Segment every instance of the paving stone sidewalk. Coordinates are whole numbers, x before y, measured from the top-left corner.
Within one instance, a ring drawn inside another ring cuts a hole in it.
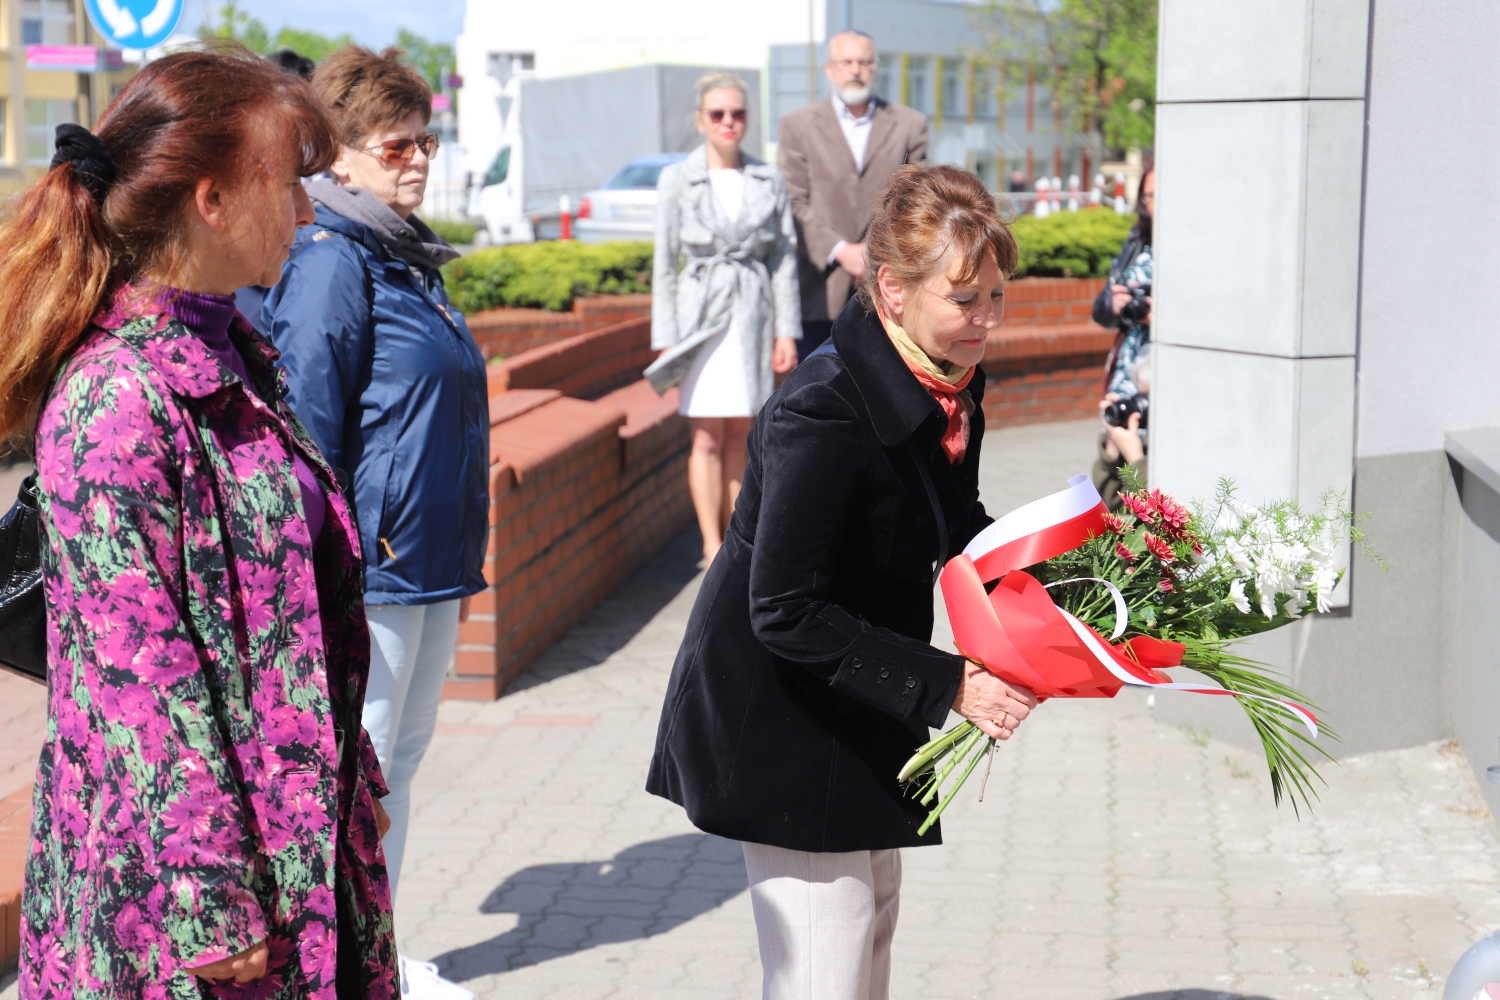
[[[1330,785],[1311,819],[1273,808],[1262,763],[1249,752],[1154,722],[1145,695],[1124,695],[1112,701],[1046,704],[998,754],[983,804],[969,788],[944,817],[945,846],[904,852],[905,879],[894,953],[893,998],[1089,1000],[1289,1000],[1354,997],[1439,1000],[1443,975],[1467,945],[1500,926],[1500,841],[1461,753],[1442,744],[1348,759],[1324,770]],[[759,996],[759,965],[739,845],[694,831],[679,809],[642,791],[666,678],[697,589],[696,537],[686,535],[549,650],[505,697],[494,703],[446,703],[418,785],[397,918],[404,953],[432,960],[483,998],[740,998]],[[988,434],[983,494],[994,513],[1056,489],[1090,460],[1094,425],[1087,421]]]
[[[1440,998],[1441,977],[1469,944],[1500,925],[1500,842],[1461,753],[1442,744],[1355,758],[1325,769],[1330,786],[1311,819],[1273,808],[1263,763],[1246,751],[1154,722],[1143,694],[1110,701],[1047,704],[998,755],[983,804],[969,789],[944,818],[945,847],[907,851],[892,993],[896,998],[1138,998],[1193,1000],[1323,997]],[[759,995],[759,966],[739,846],[695,831],[677,808],[642,791],[665,682],[696,591],[695,536],[679,542],[545,654],[514,691],[494,704],[444,704],[439,731],[421,774],[397,917],[405,953],[431,959],[485,998],[753,998]],[[1084,422],[988,434],[983,494],[995,513],[1059,488],[1091,458],[1096,424]]]

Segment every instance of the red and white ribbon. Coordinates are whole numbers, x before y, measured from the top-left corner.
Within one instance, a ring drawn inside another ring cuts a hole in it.
[[[1182,644],[1138,636],[1116,646],[1054,603],[1044,587],[1022,569],[1070,551],[1105,532],[1103,502],[1087,475],[1070,478],[1068,489],[1020,507],[985,529],[943,569],[941,584],[959,650],[1002,678],[1029,687],[1041,697],[1112,697],[1125,685],[1246,698],[1272,705],[1301,721],[1315,739],[1319,730],[1312,712],[1292,702],[1202,684],[1174,682],[1159,670],[1181,665]],[[1091,582],[1105,585],[1116,602],[1116,624],[1111,640],[1125,633],[1129,607],[1115,585],[1098,578],[1074,578],[1047,586]],[[991,593],[985,594],[984,583],[1001,580]]]
[[[963,552],[972,559],[984,582],[997,579],[1011,570],[1034,565],[1072,550],[1104,532],[1105,504],[1087,475],[1069,478],[1069,488],[1024,505],[1002,517],[975,536]]]

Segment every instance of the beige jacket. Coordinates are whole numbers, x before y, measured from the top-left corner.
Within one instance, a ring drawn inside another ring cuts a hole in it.
[[[797,224],[797,251],[803,320],[834,319],[852,295],[851,278],[839,265],[827,266],[828,257],[841,239],[856,244],[864,239],[880,191],[893,172],[904,163],[925,164],[928,138],[926,117],[918,111],[877,98],[863,165],[857,168],[829,98],[787,113],[779,123],[778,159]]]

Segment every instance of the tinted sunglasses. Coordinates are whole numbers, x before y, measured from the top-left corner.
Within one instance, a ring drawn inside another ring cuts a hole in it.
[[[727,114],[734,123],[745,124],[748,119],[748,111],[745,107],[731,110],[719,109],[705,110],[705,114],[712,123],[719,124],[723,122]]]
[[[419,139],[402,138],[387,141],[374,146],[364,147],[365,151],[377,155],[386,166],[404,165],[412,160],[416,148],[420,146],[427,157],[432,158],[439,146],[439,137],[435,134],[428,134]]]

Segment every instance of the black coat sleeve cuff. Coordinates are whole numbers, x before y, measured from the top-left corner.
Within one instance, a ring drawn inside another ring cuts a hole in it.
[[[899,641],[898,637],[884,629],[872,628],[865,629],[846,651],[830,683],[833,688],[892,715],[903,718],[919,718],[932,728],[941,728],[945,723],[962,678],[964,658],[929,647],[927,651],[913,650],[912,643]]]

